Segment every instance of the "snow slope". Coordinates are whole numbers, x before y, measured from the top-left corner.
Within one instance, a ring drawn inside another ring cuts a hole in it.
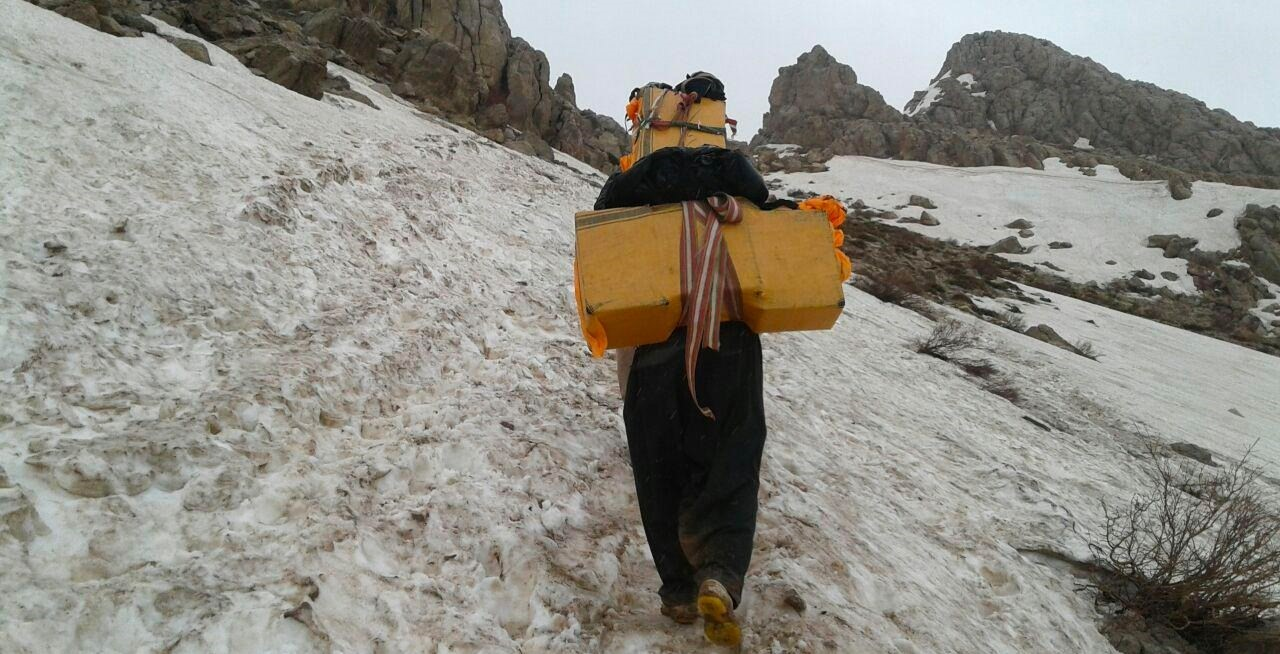
[[[1228,250],[1241,244],[1232,222],[1248,203],[1280,204],[1280,190],[1259,189],[1196,181],[1191,199],[1173,201],[1163,181],[1128,181],[1112,166],[1097,166],[1097,177],[1088,177],[1054,159],[1046,160],[1044,171],[1027,168],[993,167],[956,168],[920,162],[841,156],[828,161],[829,171],[818,173],[775,173],[769,176],[789,188],[832,194],[839,198],[860,199],[872,207],[889,210],[906,203],[913,193],[930,198],[938,207],[928,211],[942,223],[934,227],[904,223],[904,227],[940,239],[953,238],[965,244],[986,245],[1019,233],[1004,226],[1022,218],[1034,224],[1034,237],[1020,239],[1024,246],[1035,246],[1029,254],[1001,256],[1030,265],[1048,262],[1062,269],[1065,276],[1078,281],[1107,281],[1128,276],[1135,270],[1146,269],[1157,276],[1147,284],[1195,294],[1185,259],[1165,259],[1160,249],[1145,247],[1148,235],[1177,234],[1200,239],[1200,250]],[[1049,249],[1048,244],[1057,240],[1072,243],[1071,249]],[[904,216],[920,216],[920,207],[908,207],[897,212]],[[1205,218],[1212,207],[1224,210],[1217,218]],[[1172,282],[1159,274],[1168,271],[1179,276]]]
[[[634,502],[612,369],[580,344],[568,291],[572,212],[591,205],[598,179],[570,168],[520,156],[384,98],[351,74],[352,84],[382,109],[336,98],[315,102],[255,77],[219,52],[215,68],[196,63],[159,38],[114,39],[16,0],[0,0],[0,271],[0,514],[0,652],[703,652],[699,630],[673,626],[657,614],[656,585]],[[1020,407],[982,390],[950,364],[913,353],[908,343],[932,328],[925,318],[849,289],[847,313],[833,331],[766,338],[766,400],[771,432],[762,475],[761,520],[746,605],[747,652],[1107,652],[1093,607],[1068,573],[1034,553],[1044,549],[1082,555],[1072,524],[1094,522],[1098,500],[1131,493],[1141,430],[1180,438],[1223,408],[1184,390],[1115,402],[1095,390],[1110,357],[1092,362],[983,324],[987,354],[1026,396]],[[1241,434],[1274,437],[1280,416],[1265,391],[1280,384],[1276,359],[1235,347],[1231,368],[1216,366],[1223,343],[1131,318],[1105,340],[1103,352],[1154,337],[1188,354],[1185,380],[1163,379],[1166,369],[1124,371],[1135,383],[1220,385],[1246,374],[1257,389],[1233,404],[1247,417]],[[788,587],[808,600],[804,615],[781,604]],[[1087,305],[1104,324],[1120,318]]]

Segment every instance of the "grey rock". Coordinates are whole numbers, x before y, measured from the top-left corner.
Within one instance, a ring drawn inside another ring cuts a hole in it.
[[[937,226],[941,223],[939,220],[927,211],[923,211],[919,219],[919,224],[926,226]]]
[[[1185,237],[1174,234],[1156,234],[1148,237],[1146,247],[1162,249],[1164,258],[1186,258],[1199,242],[1197,238]]]
[[[1035,236],[1035,232],[1030,229],[1023,229],[1018,232],[1018,236],[1021,238],[1031,238]]]
[[[1145,269],[1141,269],[1134,272],[1133,276],[1140,279],[1149,280],[1155,280],[1155,275],[1149,271]]]
[[[1191,179],[1183,174],[1174,174],[1168,179],[1167,184],[1171,197],[1175,200],[1184,200],[1189,198],[1193,195],[1192,183]]]
[[[1070,242],[1060,241],[1054,241],[1049,243],[1048,247],[1051,249],[1068,249],[1074,247]]]
[[[207,65],[212,65],[208,50],[204,44],[192,39],[188,39],[177,37],[166,36],[165,38],[184,54],[193,59]]]
[[[373,19],[363,15],[347,16],[343,10],[337,7],[332,7],[314,15],[302,28],[305,33],[323,42],[340,49],[356,61],[365,64],[372,64],[378,62],[378,50],[392,38],[382,26]]]
[[[95,7],[91,4],[83,2],[78,2],[62,6],[57,8],[57,12],[65,17],[80,23],[95,30],[101,30],[101,24],[100,17]]]
[[[1206,449],[1191,443],[1181,442],[1170,445],[1170,449],[1174,452],[1183,456],[1190,458],[1206,465],[1213,466],[1217,465],[1213,460],[1212,452]]]
[[[262,33],[262,25],[258,19],[247,13],[242,13],[230,0],[210,0],[199,2],[185,3],[184,11],[191,25],[207,40],[217,42],[226,39],[254,36]]]
[[[421,32],[416,37],[403,43],[393,66],[392,88],[395,93],[413,99],[427,100],[449,115],[476,115],[489,88],[475,74],[473,63],[465,58],[463,52],[455,45]]]
[[[1237,409],[1233,407],[1228,409],[1228,412],[1239,417],[1243,417],[1243,414]]]
[[[528,133],[521,133],[515,138],[508,138],[504,140],[504,145],[516,151],[527,155],[537,157],[549,161],[554,160],[554,154],[550,145],[534,134]]]
[[[1258,275],[1276,284],[1280,284],[1280,206],[1273,205],[1265,208],[1256,204],[1248,204],[1243,214],[1235,220],[1235,227],[1241,239],[1240,255]]]
[[[504,102],[510,116],[510,124],[516,128],[539,135],[551,134],[552,121],[556,113],[556,102],[549,84],[550,66],[544,53],[533,48],[522,38],[512,38],[509,43],[507,65],[502,78],[507,95]]]
[[[339,76],[328,77],[323,83],[322,88],[324,93],[348,98],[366,105],[374,109],[380,108],[368,97],[352,89],[349,82],[346,78]]]
[[[554,92],[565,100],[570,105],[576,108],[576,91],[572,77],[567,73],[562,73],[554,85]]]
[[[1179,279],[1179,275],[1173,272],[1169,271],[1161,271],[1160,276],[1166,280],[1171,281],[1176,281]]]
[[[1016,236],[1010,236],[1000,240],[993,244],[986,247],[986,251],[990,253],[1023,254],[1029,251],[1020,242]]]
[[[273,37],[250,37],[226,47],[235,54],[244,56],[251,67],[261,71],[267,79],[307,97],[319,100],[323,94],[322,85],[327,76],[327,59],[319,48]]]
[[[111,15],[119,24],[132,29],[140,33],[147,33],[156,34],[157,30],[154,24],[147,20],[139,13],[130,9],[121,8],[113,11]]]
[[[1225,645],[1222,651],[1234,654],[1276,654],[1280,649],[1280,623],[1274,618],[1266,620],[1262,625],[1232,637]]]
[[[110,14],[99,14],[99,30],[108,34],[119,37],[137,37],[141,35],[138,30],[122,25]]]
[[[1025,332],[1026,335],[1058,347],[1076,353],[1080,353],[1076,348],[1062,337],[1050,326],[1043,324],[1038,324],[1028,328]]]
[[[1217,217],[1223,213],[1223,210],[1220,208],[1212,208],[1207,212],[1206,217],[1209,218]]]
[[[1027,220],[1020,218],[1005,225],[1005,228],[1022,230],[1034,228],[1034,224]]]
[[[790,608],[799,613],[803,614],[807,608],[807,604],[801,595],[792,586],[785,589],[783,596],[783,603]]]
[[[1099,630],[1119,654],[1199,654],[1200,650],[1188,643],[1173,628],[1160,624],[1143,622],[1141,617],[1125,615],[1111,617],[1104,621]]]
[[[907,204],[913,206],[917,206],[926,209],[937,209],[936,205],[928,198],[920,195],[911,195]]]
[[[1108,260],[1104,263],[1107,265],[1116,265],[1117,263],[1117,261],[1113,260]]]

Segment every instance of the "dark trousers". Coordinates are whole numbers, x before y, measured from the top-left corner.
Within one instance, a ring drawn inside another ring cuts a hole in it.
[[[763,405],[761,348],[759,337],[740,322],[722,324],[720,351],[703,349],[699,356],[696,378],[699,401],[715,415],[715,421],[702,416],[689,394],[684,369],[684,329],[677,330],[666,342],[637,348],[630,372],[624,406],[624,417],[641,515],[649,545],[662,585],[659,592],[665,604],[693,602],[700,582],[710,577],[723,583],[738,604],[751,555],[756,522],[759,469],[766,432]]]

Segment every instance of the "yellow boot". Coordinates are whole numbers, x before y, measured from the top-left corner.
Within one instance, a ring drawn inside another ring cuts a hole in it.
[[[704,621],[704,633],[711,642],[718,645],[735,648],[741,647],[742,633],[734,615],[732,598],[721,583],[713,579],[707,579],[701,584],[697,601],[697,608]]]

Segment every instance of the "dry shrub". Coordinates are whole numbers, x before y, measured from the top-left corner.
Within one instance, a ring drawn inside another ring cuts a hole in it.
[[[988,359],[958,359],[953,362],[959,366],[968,374],[983,379],[987,379],[995,375],[997,371],[993,364]]]
[[[908,297],[899,304],[901,306],[910,310],[930,320],[937,321],[938,315],[934,307],[929,301],[922,297],[917,295],[913,295]]]
[[[1080,340],[1072,344],[1078,354],[1095,361],[1101,356],[1092,342],[1085,340]]]
[[[999,396],[1013,403],[1017,404],[1021,398],[1020,393],[1008,378],[1001,375],[997,375],[987,380],[982,386],[984,390]]]
[[[918,283],[909,270],[898,268],[881,273],[875,272],[860,275],[855,281],[855,286],[885,302],[901,305],[908,298],[918,295],[920,291]]]
[[[989,321],[998,326],[1020,333],[1025,333],[1027,326],[1025,318],[1019,314],[1008,311],[1002,313],[991,317]]]
[[[917,280],[909,270],[899,268],[883,273],[867,273],[855,277],[854,286],[885,302],[901,306],[932,320],[936,320],[936,314],[929,302],[920,296],[920,286]]]
[[[980,277],[985,280],[995,280],[1005,275],[1005,270],[1000,259],[995,255],[986,254],[973,257],[970,261],[970,268]]]
[[[912,344],[916,352],[929,355],[942,360],[949,361],[957,358],[966,351],[976,346],[979,341],[978,329],[974,325],[963,323],[954,319],[946,319],[938,323],[927,338],[914,340]]]
[[[1147,473],[1146,487],[1123,506],[1103,505],[1104,520],[1098,533],[1091,538],[1090,548],[1100,569],[1088,587],[1097,591],[1098,604],[1118,607],[1121,612],[1142,617],[1146,622],[1166,625],[1207,652],[1222,652],[1231,638],[1261,625],[1265,613],[1278,605],[1274,593],[1280,585],[1280,512],[1259,481],[1261,473],[1248,464],[1249,456],[1230,468],[1209,468],[1189,461],[1171,462],[1157,446],[1147,446],[1156,463]]]

